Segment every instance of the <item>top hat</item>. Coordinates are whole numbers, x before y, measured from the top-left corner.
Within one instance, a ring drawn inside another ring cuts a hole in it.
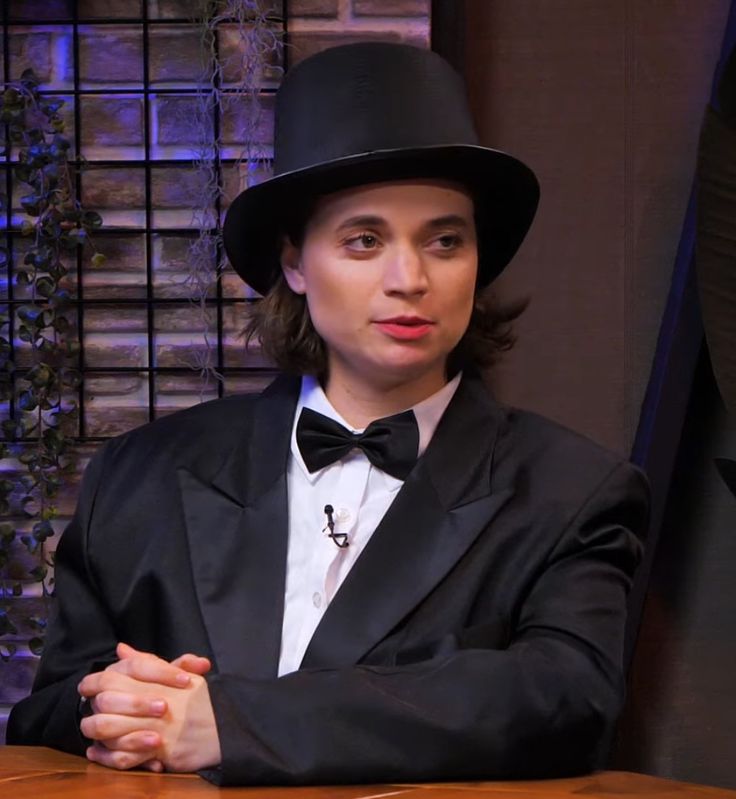
[[[288,72],[276,96],[273,177],[238,194],[227,212],[223,228],[224,248],[236,272],[252,287],[264,295],[280,275],[280,253],[284,222],[290,207],[300,207],[305,200],[362,184],[414,178],[435,178],[455,181],[468,189],[474,198],[479,252],[479,286],[487,285],[503,270],[518,249],[531,224],[539,198],[539,185],[533,172],[519,160],[500,151],[478,145],[462,79],[446,61],[432,51],[401,44],[374,42],[333,47],[306,59]]]

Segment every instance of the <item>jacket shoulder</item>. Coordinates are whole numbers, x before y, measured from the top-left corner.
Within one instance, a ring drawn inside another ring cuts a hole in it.
[[[576,505],[583,502],[608,480],[619,482],[626,491],[644,497],[648,496],[648,481],[643,471],[624,456],[597,443],[586,436],[539,414],[507,405],[503,410],[505,421],[499,443],[498,465],[506,472],[506,478],[518,485],[519,481],[528,484],[535,495],[546,494],[552,502]],[[512,465],[503,469],[504,462]]]

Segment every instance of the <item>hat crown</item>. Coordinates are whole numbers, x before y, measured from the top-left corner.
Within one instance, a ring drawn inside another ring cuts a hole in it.
[[[338,159],[376,151],[478,143],[462,79],[446,61],[433,52],[408,45],[379,42],[370,42],[331,48],[307,59],[288,72],[277,95],[276,114],[274,175],[278,175]]]

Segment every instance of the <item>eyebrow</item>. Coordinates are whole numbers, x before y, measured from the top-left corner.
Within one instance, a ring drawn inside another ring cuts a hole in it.
[[[374,215],[358,215],[347,219],[340,223],[337,229],[338,231],[358,227],[377,227],[387,224],[387,220],[382,217]],[[426,223],[426,227],[434,229],[452,226],[468,229],[469,225],[468,221],[464,216],[453,214],[450,214],[432,219]]]

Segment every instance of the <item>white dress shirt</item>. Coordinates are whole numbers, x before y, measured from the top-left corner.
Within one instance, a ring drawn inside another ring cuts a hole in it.
[[[309,473],[296,443],[296,426],[302,408],[307,407],[336,421],[353,432],[362,432],[350,426],[331,405],[315,378],[304,377],[293,423],[290,454],[287,472],[289,530],[283,624],[278,675],[283,675],[297,670],[317,626],[340,586],[368,542],[403,483],[372,465],[362,451],[356,449],[340,460],[320,470]],[[416,416],[419,432],[418,456],[424,452],[462,377],[458,375],[439,391],[411,408]],[[334,507],[335,533],[346,533],[350,544],[340,549],[328,535],[324,508],[328,503]]]

